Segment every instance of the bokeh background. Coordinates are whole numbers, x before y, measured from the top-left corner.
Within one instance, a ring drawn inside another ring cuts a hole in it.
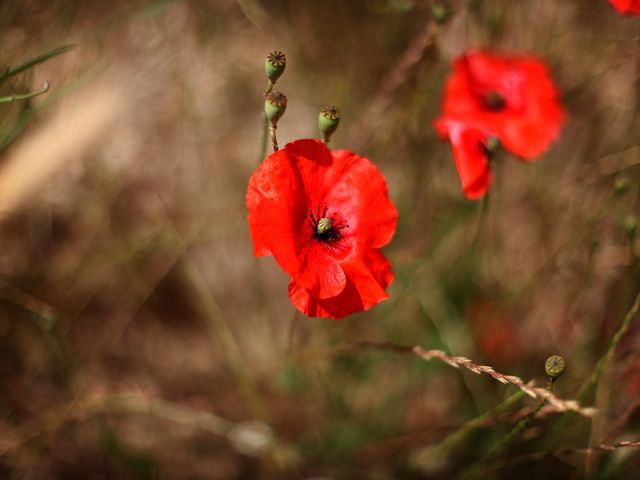
[[[544,359],[551,354],[563,354],[568,366],[555,391],[561,398],[577,399],[640,289],[639,245],[634,232],[640,205],[640,19],[618,15],[605,0],[462,0],[448,2],[450,19],[437,25],[428,0],[289,0],[79,1],[4,0],[0,7],[0,67],[14,67],[66,46],[72,47],[1,81],[0,96],[36,90],[48,79],[51,91],[30,100],[0,103],[0,477],[12,479],[450,479],[472,468],[486,478],[633,478],[640,469],[639,448],[593,451],[587,448],[640,438],[640,328],[635,318],[597,386],[578,400],[599,410],[595,418],[544,410],[495,459],[481,460],[537,403],[488,377],[392,351],[353,346],[359,342],[381,342],[445,350],[545,386]],[[247,180],[260,161],[265,54],[276,48],[286,53],[289,64],[277,87],[290,101],[278,130],[280,143],[317,136],[317,114],[324,105],[339,105],[344,118],[330,145],[368,156],[384,173],[400,216],[396,237],[384,250],[395,270],[389,301],[338,322],[297,315],[287,299],[287,277],[272,259],[253,258],[244,203]],[[493,162],[495,179],[488,202],[471,202],[462,197],[449,146],[438,141],[431,127],[452,58],[473,47],[535,54],[545,59],[561,93],[569,118],[558,142],[538,161],[526,164],[501,152]]]

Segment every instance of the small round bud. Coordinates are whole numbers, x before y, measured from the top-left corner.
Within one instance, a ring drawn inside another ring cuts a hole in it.
[[[625,195],[629,191],[630,187],[630,182],[629,178],[619,176],[615,178],[614,183],[614,191],[615,195],[619,197]]]
[[[316,228],[317,234],[321,235],[326,233],[332,229],[333,223],[331,219],[324,217],[319,220]]]
[[[436,23],[441,24],[445,23],[449,19],[451,14],[451,10],[450,6],[447,1],[441,0],[433,3],[432,9],[432,17]]]
[[[500,139],[496,136],[488,136],[486,141],[486,145],[485,146],[489,154],[492,155],[496,153],[500,147],[501,145]]]
[[[632,215],[625,217],[623,224],[624,229],[628,237],[633,240],[635,237],[637,232],[638,226],[637,220]]]
[[[282,75],[286,67],[286,58],[285,54],[280,51],[272,51],[267,57],[265,61],[265,72],[271,83],[275,83],[278,78]]]
[[[501,144],[499,138],[495,136],[488,136],[486,140],[482,145],[483,150],[487,160],[491,161],[494,157],[500,148]]]
[[[553,355],[546,359],[545,366],[545,370],[546,374],[550,379],[555,380],[561,376],[565,368],[565,360],[559,355]]]
[[[271,126],[275,127],[278,121],[286,111],[287,102],[287,98],[284,94],[274,91],[267,94],[265,98],[265,103],[264,107],[265,115]]]
[[[332,134],[335,132],[339,125],[341,116],[341,111],[336,107],[332,106],[323,108],[320,113],[318,119],[318,125],[324,141],[328,142]]]

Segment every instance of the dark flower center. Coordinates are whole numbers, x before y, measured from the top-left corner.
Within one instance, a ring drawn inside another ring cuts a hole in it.
[[[504,97],[499,93],[492,90],[483,95],[481,99],[481,102],[484,108],[488,110],[493,112],[497,112],[506,109],[506,101]]]
[[[328,205],[322,208],[318,207],[315,212],[310,209],[308,213],[308,224],[311,228],[312,232],[312,238],[323,243],[332,243],[342,238],[342,230],[349,226],[339,218],[335,213],[328,215],[329,209]]]

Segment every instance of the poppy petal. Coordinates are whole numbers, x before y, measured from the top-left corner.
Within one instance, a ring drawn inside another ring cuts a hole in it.
[[[349,224],[351,233],[360,241],[374,248],[379,248],[389,243],[395,232],[398,217],[398,213],[389,199],[386,181],[378,169],[367,159],[354,154],[346,150],[332,151],[335,164],[342,166],[340,177],[326,198],[328,204],[341,204],[341,213]],[[353,195],[353,191],[358,191],[360,195]]]
[[[306,289],[314,296],[318,298],[323,298],[334,297],[344,290],[346,281],[345,273],[340,263],[323,251],[322,247],[317,245],[311,245],[303,257],[303,261],[299,272],[295,277],[300,285]]]
[[[282,150],[272,155],[260,165],[250,180],[246,198],[246,203],[249,214],[248,218],[255,256],[273,255],[284,270],[291,275],[295,274],[299,269],[298,252],[298,226],[305,221],[307,209],[304,199],[303,188],[295,171],[289,155],[286,150]],[[286,184],[286,188],[280,187]]]
[[[382,254],[375,250],[371,250],[368,254],[364,263],[360,265],[352,264],[347,268],[348,276],[344,290],[337,296],[322,299],[318,298],[294,280],[290,281],[289,290],[290,300],[297,309],[308,316],[340,319],[346,315],[365,310],[389,297],[384,289],[392,282],[393,276],[389,264]]]
[[[477,199],[483,197],[489,189],[492,180],[486,147],[487,136],[478,130],[470,128],[458,123],[453,122],[448,124],[448,130],[455,163],[460,179],[463,191],[466,197],[470,199]]]

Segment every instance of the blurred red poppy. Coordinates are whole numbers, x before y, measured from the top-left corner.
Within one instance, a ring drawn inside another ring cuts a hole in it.
[[[468,199],[478,199],[485,195],[489,188],[492,179],[489,164],[490,154],[487,145],[489,137],[481,131],[467,126],[459,122],[449,121],[440,119],[434,125],[442,139],[449,139],[451,144],[456,167],[461,181],[463,192]]]
[[[631,14],[640,15],[640,0],[609,0],[609,3],[618,11],[623,14]]]
[[[454,149],[454,154],[464,187],[473,182],[462,173],[461,164],[466,162],[467,170],[478,173],[482,178],[489,179],[486,163],[486,155],[480,155],[477,150],[461,147],[470,143],[470,137],[487,139],[493,137],[498,140],[507,151],[524,159],[532,159],[541,154],[558,135],[566,116],[558,97],[558,92],[550,77],[546,66],[534,57],[500,56],[483,52],[472,52],[461,56],[454,63],[454,71],[447,80],[442,107],[442,115],[434,124],[441,137],[450,139]],[[470,198],[478,198],[487,191],[477,188],[469,188]]]
[[[385,290],[393,278],[390,265],[379,249],[390,241],[395,231],[398,214],[388,197],[386,182],[379,170],[367,159],[345,150],[330,151],[323,142],[316,140],[299,140],[270,155],[258,168],[249,181],[246,202],[249,214],[248,218],[255,256],[273,256],[286,273],[293,277],[289,286],[289,297],[297,309],[310,316],[338,319],[355,312],[364,310],[389,297]]]

